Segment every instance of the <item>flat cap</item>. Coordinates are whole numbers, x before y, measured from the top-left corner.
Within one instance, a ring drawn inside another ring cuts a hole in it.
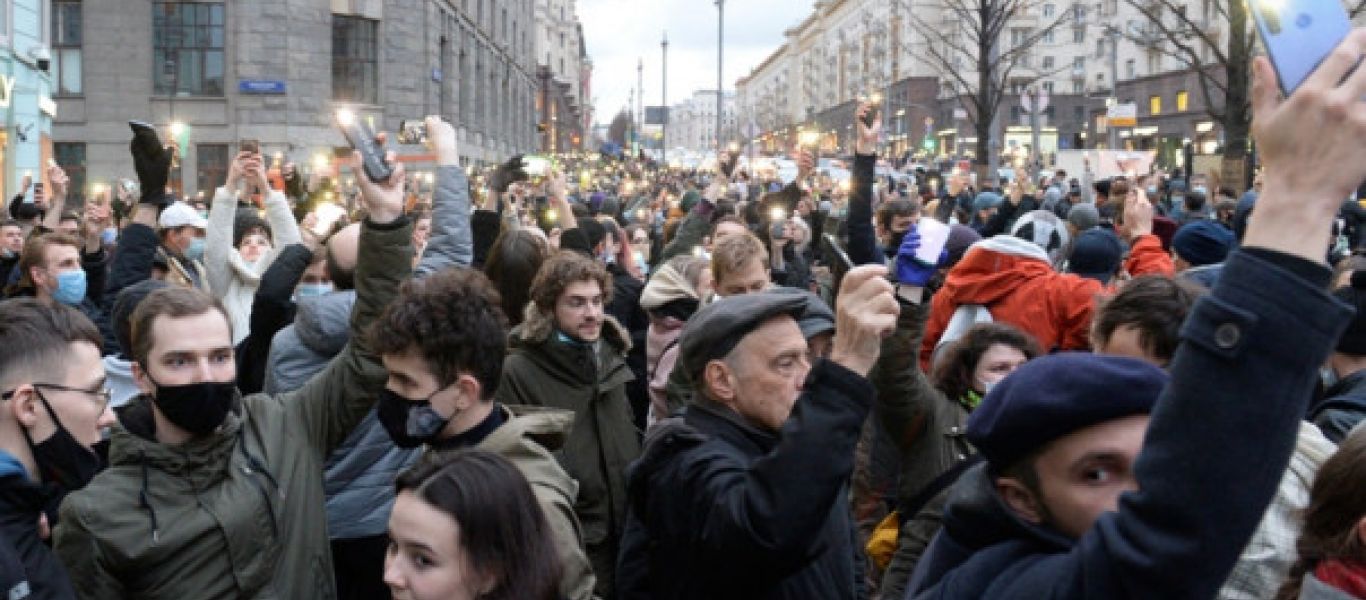
[[[768,292],[762,292],[728,297],[715,301],[695,314],[687,323],[679,339],[679,359],[687,374],[696,382],[708,362],[727,356],[744,337],[773,316],[787,315],[799,320],[805,308],[807,300],[802,295]]]
[[[784,286],[770,288],[769,293],[784,294],[802,297],[805,303],[801,313],[797,318],[799,328],[804,338],[809,340],[815,336],[835,330],[835,315],[828,305],[818,295],[806,290]]]
[[[1145,361],[1126,357],[1097,355],[1088,353],[1062,353],[1032,360],[1019,368],[991,390],[968,419],[966,436],[994,469],[1006,468],[1056,439],[1093,425],[1134,415],[1150,413],[1168,380],[1166,372]]]

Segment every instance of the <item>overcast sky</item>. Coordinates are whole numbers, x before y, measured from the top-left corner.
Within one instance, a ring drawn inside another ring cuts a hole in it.
[[[596,107],[596,120],[602,124],[609,123],[614,115],[627,105],[636,82],[638,59],[644,58],[645,106],[659,105],[661,97],[661,40],[666,29],[668,34],[668,104],[676,104],[699,89],[714,89],[716,84],[717,10],[713,0],[578,0],[578,13],[583,24],[588,52],[594,63],[592,96]],[[733,90],[736,79],[748,73],[783,42],[783,31],[809,14],[813,3],[808,0],[728,0],[725,4],[725,50],[723,80],[726,90]]]

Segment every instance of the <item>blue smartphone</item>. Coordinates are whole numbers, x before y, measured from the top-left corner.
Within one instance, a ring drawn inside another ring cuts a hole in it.
[[[1344,7],[1336,0],[1249,0],[1260,36],[1278,76],[1283,93],[1287,98],[1302,84],[1326,57],[1350,32],[1352,25]]]

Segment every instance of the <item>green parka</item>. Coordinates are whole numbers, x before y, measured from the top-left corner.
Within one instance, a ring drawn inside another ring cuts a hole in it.
[[[610,599],[618,544],[624,527],[626,503],[624,471],[640,452],[640,441],[624,386],[634,378],[624,359],[630,347],[629,335],[612,317],[606,316],[599,342],[588,346],[558,340],[552,318],[532,305],[528,307],[525,321],[510,333],[508,354],[496,399],[506,405],[546,406],[574,411],[574,422],[559,457],[566,471],[580,484],[574,509],[583,526],[585,546],[597,577],[597,594]]]
[[[498,406],[508,412],[508,420],[478,444],[476,448],[497,454],[513,463],[529,483],[554,537],[554,543],[563,568],[560,590],[561,597],[571,600],[587,600],[594,597],[595,579],[592,567],[585,553],[582,528],[573,508],[579,486],[557,462],[552,453],[562,448],[575,416],[572,412],[558,409],[522,406],[509,408]]]
[[[149,397],[140,397],[121,411],[113,432],[109,468],[64,501],[54,536],[55,549],[70,572],[77,594],[83,599],[126,598],[179,600],[254,599],[330,599],[336,597],[326,523],[322,477],[324,459],[366,415],[385,380],[385,370],[367,346],[364,330],[396,295],[399,284],[412,272],[411,224],[403,219],[385,227],[366,224],[362,230],[356,274],[357,301],[351,320],[351,344],[321,372],[296,392],[272,396],[261,394],[245,397],[217,432],[174,447],[156,442]]]

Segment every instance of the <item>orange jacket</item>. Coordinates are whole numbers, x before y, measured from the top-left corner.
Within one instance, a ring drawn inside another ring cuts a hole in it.
[[[963,259],[949,273],[943,286],[934,296],[921,350],[921,366],[929,372],[932,352],[958,305],[979,304],[988,307],[994,321],[1008,323],[1033,336],[1044,350],[1085,350],[1089,348],[1089,334],[1096,297],[1114,292],[1113,288],[1105,286],[1096,280],[1055,272],[1042,249],[1029,242],[1008,236],[997,236],[974,245]],[[1135,241],[1124,267],[1133,275],[1174,273],[1172,263],[1155,236],[1144,236]]]

